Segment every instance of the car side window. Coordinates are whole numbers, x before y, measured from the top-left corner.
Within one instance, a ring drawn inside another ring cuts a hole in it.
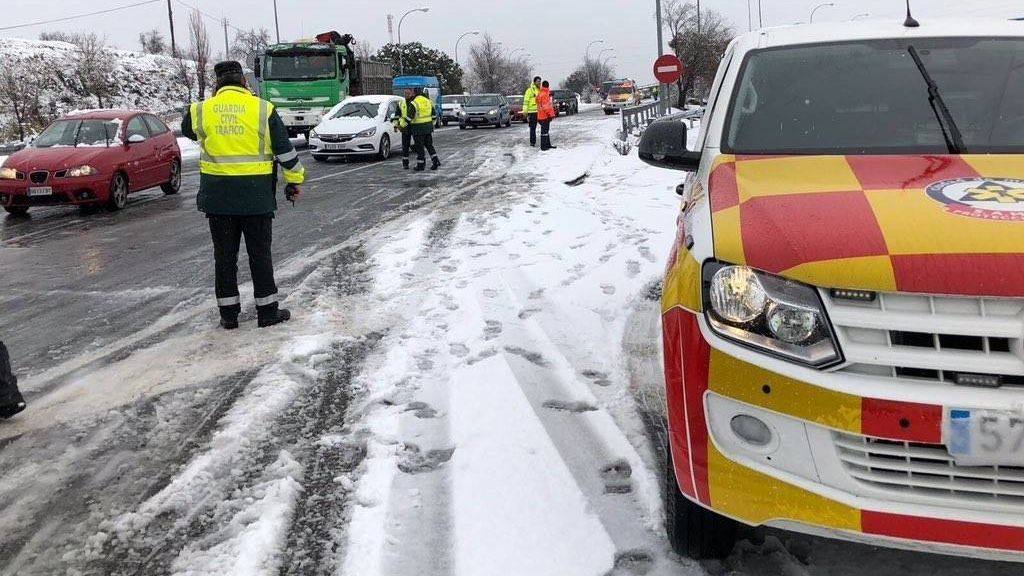
[[[136,135],[140,135],[144,138],[148,139],[150,135],[142,116],[140,115],[132,118],[127,125],[126,137],[129,139]]]
[[[169,128],[159,119],[152,115],[145,115],[144,118],[151,135],[156,136],[169,132]]]
[[[392,119],[398,117],[398,101],[392,101],[389,105],[386,114],[386,119]]]

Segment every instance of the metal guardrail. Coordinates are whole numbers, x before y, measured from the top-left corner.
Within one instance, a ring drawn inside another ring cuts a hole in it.
[[[637,132],[642,132],[645,127],[656,119],[666,115],[670,109],[670,105],[667,99],[661,99],[652,103],[633,107],[625,108],[621,111],[622,119],[622,139],[626,140],[630,134]]]

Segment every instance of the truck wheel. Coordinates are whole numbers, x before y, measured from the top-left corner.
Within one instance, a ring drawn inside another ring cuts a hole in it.
[[[666,498],[665,502],[666,528],[668,539],[674,551],[680,555],[697,560],[708,559],[724,559],[731,553],[736,540],[739,524],[733,520],[712,512],[693,502],[680,492],[671,455],[671,448],[666,448]]]

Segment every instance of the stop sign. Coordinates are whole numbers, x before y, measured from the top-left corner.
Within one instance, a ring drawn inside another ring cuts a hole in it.
[[[675,83],[681,79],[685,71],[685,67],[681,60],[674,55],[668,54],[660,57],[656,60],[654,67],[654,74],[657,80],[663,84],[671,84]]]

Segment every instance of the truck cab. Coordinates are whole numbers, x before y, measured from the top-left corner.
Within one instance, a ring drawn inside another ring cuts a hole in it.
[[[272,45],[257,58],[255,69],[261,97],[274,104],[279,115],[292,136],[305,135],[321,122],[325,113],[350,95],[386,94],[391,75],[390,64],[357,60],[349,44],[354,40],[350,35],[341,35],[336,32],[320,34],[316,39]]]

